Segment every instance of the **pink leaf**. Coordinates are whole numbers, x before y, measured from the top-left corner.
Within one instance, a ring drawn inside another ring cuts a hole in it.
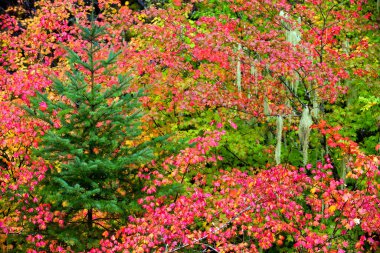
[[[47,106],[46,101],[45,103],[44,101],[39,104],[39,109],[42,111],[46,111],[47,110]]]
[[[232,128],[234,128],[236,130],[237,129],[237,125],[231,120],[229,120],[229,122]]]

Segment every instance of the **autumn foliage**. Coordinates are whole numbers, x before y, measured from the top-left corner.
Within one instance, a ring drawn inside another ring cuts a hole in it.
[[[339,1],[304,0],[202,1],[159,0],[141,1],[60,1],[40,0],[36,1],[11,1],[0,6],[0,241],[3,252],[316,252],[375,252],[380,249],[380,174],[379,167],[380,133],[379,32],[379,10],[374,1],[359,0]],[[111,161],[117,156],[117,174],[110,167],[98,165],[103,161]],[[82,33],[98,27],[102,32],[92,37]],[[68,182],[67,189],[80,189],[81,195],[66,190],[62,178]],[[134,115],[133,124],[121,127],[124,121]],[[75,168],[78,160],[87,174]],[[117,90],[124,77],[129,83]],[[64,144],[75,146],[75,150],[62,148]],[[111,130],[120,128],[120,132],[111,136]],[[97,145],[86,146],[95,137]],[[88,162],[97,169],[86,170]],[[131,109],[125,101],[134,101]],[[150,151],[148,156],[138,150]],[[62,169],[70,169],[69,176]]]

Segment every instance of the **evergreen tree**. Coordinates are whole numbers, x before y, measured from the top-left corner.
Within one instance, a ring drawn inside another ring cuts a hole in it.
[[[142,183],[137,176],[137,167],[152,158],[153,153],[150,147],[153,141],[142,143],[139,139],[142,110],[138,100],[142,92],[133,93],[127,92],[129,85],[130,78],[122,75],[115,77],[116,61],[119,53],[110,51],[107,59],[97,61],[96,57],[102,48],[100,38],[105,32],[104,28],[92,24],[90,28],[81,27],[82,31],[81,38],[89,44],[85,51],[87,56],[81,57],[73,50],[67,49],[70,68],[64,81],[53,76],[52,92],[57,99],[51,99],[44,93],[39,93],[31,101],[31,108],[25,108],[29,113],[50,125],[50,129],[41,137],[41,142],[33,154],[41,157],[50,164],[51,168],[42,183],[40,196],[44,197],[43,202],[51,204],[53,210],[62,211],[66,214],[64,228],[49,226],[45,233],[52,238],[57,238],[60,242],[71,246],[76,252],[88,249],[96,244],[105,230],[111,230],[116,227],[118,223],[123,223],[136,207],[136,201],[141,193]]]

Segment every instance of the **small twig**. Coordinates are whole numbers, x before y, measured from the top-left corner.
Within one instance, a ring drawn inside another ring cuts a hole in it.
[[[289,86],[286,82],[284,78],[283,77],[279,77],[279,79],[281,82],[289,91],[298,101],[303,107],[306,107],[306,104],[302,102],[300,98],[299,98],[297,94],[294,93],[294,92]]]
[[[239,157],[233,152],[229,149],[227,145],[223,145],[222,147],[224,148],[230,153],[237,159],[246,165],[250,165],[250,164],[243,160]]]
[[[201,245],[203,245],[207,247],[204,251],[203,249],[203,252],[208,252],[206,250],[210,249],[216,252],[217,253],[218,253],[220,252],[213,247],[207,244],[201,243]]]
[[[188,171],[189,165],[189,163],[186,168],[184,173],[180,182],[180,184],[183,184],[185,177]],[[173,204],[175,204],[178,198],[179,194],[177,191],[177,193],[174,200],[173,199]]]

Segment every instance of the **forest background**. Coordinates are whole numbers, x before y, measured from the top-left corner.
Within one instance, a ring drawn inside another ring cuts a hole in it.
[[[375,252],[380,246],[379,152],[380,148],[379,13],[380,1],[281,0],[225,1],[180,0],[118,1],[85,0],[49,1],[12,0],[0,2],[0,132],[0,241],[3,252],[337,252]]]

